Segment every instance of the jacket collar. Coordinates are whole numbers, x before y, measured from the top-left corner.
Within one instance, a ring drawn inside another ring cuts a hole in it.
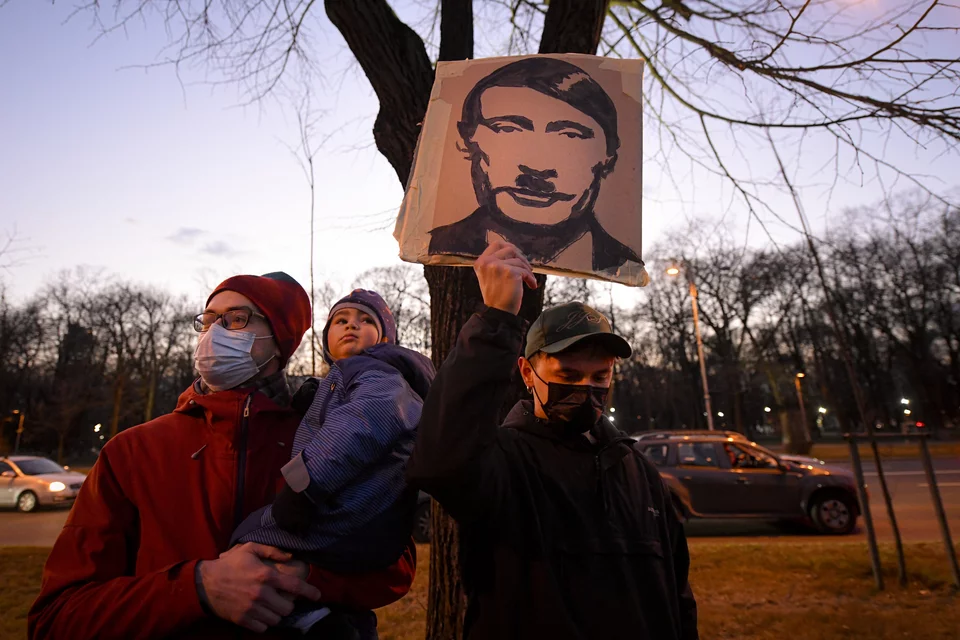
[[[218,392],[211,391],[199,378],[186,390],[179,397],[174,413],[190,413],[202,410],[208,415],[208,422],[235,422],[239,407],[250,397],[250,408],[252,412],[284,412],[289,411],[291,395],[288,387],[285,373],[282,371],[247,386]]]
[[[334,365],[341,369],[345,379],[349,379],[359,371],[365,370],[369,361],[364,359],[371,358],[388,365],[400,373],[413,390],[421,399],[425,399],[436,374],[433,364],[427,357],[413,350],[387,343],[383,343],[374,346],[355,356],[340,360]],[[355,367],[356,371],[349,371]]]
[[[292,396],[285,370],[281,370],[266,377],[229,391],[239,391],[245,394],[258,391],[274,402],[278,406],[285,407],[290,405]],[[191,388],[199,395],[204,396],[223,392],[213,392],[199,376],[194,382]]]

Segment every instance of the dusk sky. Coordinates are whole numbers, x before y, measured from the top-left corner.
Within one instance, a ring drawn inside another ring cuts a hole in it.
[[[18,300],[35,293],[60,271],[85,265],[106,275],[151,284],[201,299],[206,290],[228,275],[283,270],[308,285],[309,192],[301,170],[287,146],[297,141],[297,126],[289,104],[273,99],[244,107],[237,86],[210,87],[200,67],[183,71],[184,87],[169,66],[145,70],[129,67],[156,61],[166,41],[162,23],[156,20],[98,40],[86,13],[66,21],[74,3],[13,0],[0,11],[0,236],[16,233],[16,264],[0,275],[8,293]],[[315,90],[324,110],[317,137],[335,132],[317,156],[317,277],[348,285],[365,268],[398,263],[392,220],[404,194],[393,170],[374,147],[371,130],[379,104],[339,34],[319,11],[313,34],[314,55],[324,68],[324,83]],[[717,221],[717,204],[730,196],[705,179],[693,194],[681,199],[653,168],[645,176],[644,250],[694,217]],[[804,203],[818,233],[843,207],[874,202],[880,194],[879,186],[851,180],[828,201],[820,189]],[[956,182],[956,155],[938,164],[901,141],[892,148],[945,185]],[[747,214],[735,209],[722,223],[737,234],[746,228]],[[477,42],[484,55],[504,53],[494,35]],[[782,242],[796,238],[783,226],[771,221],[773,231]],[[409,18],[422,9],[397,2],[400,17]],[[786,217],[796,219],[788,200],[780,199]],[[812,144],[810,166],[819,167],[818,148]],[[765,240],[755,227],[749,236],[755,245]],[[645,145],[657,142],[648,134]]]

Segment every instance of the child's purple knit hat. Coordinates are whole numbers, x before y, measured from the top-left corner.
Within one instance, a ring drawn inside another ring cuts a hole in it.
[[[322,333],[322,339],[324,359],[328,364],[333,364],[328,347],[328,331],[332,320],[337,311],[346,308],[354,308],[365,312],[372,316],[377,322],[381,342],[385,337],[388,343],[396,345],[397,337],[397,330],[395,318],[383,298],[375,292],[362,289],[356,289],[340,300],[330,309],[327,320]]]

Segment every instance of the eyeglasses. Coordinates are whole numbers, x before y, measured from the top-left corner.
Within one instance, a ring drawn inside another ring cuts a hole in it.
[[[266,319],[266,317],[247,308],[239,308],[229,310],[222,314],[218,314],[213,312],[205,312],[197,315],[194,319],[194,329],[198,332],[206,332],[217,320],[227,330],[234,331],[244,329],[249,323],[251,318],[255,316]]]

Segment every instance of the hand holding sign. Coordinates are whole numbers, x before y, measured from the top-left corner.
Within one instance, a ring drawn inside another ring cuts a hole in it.
[[[538,285],[530,264],[517,247],[504,241],[495,241],[489,245],[476,261],[474,265],[484,302],[489,307],[499,309],[515,315],[519,313],[523,296],[523,284],[535,289]]]

